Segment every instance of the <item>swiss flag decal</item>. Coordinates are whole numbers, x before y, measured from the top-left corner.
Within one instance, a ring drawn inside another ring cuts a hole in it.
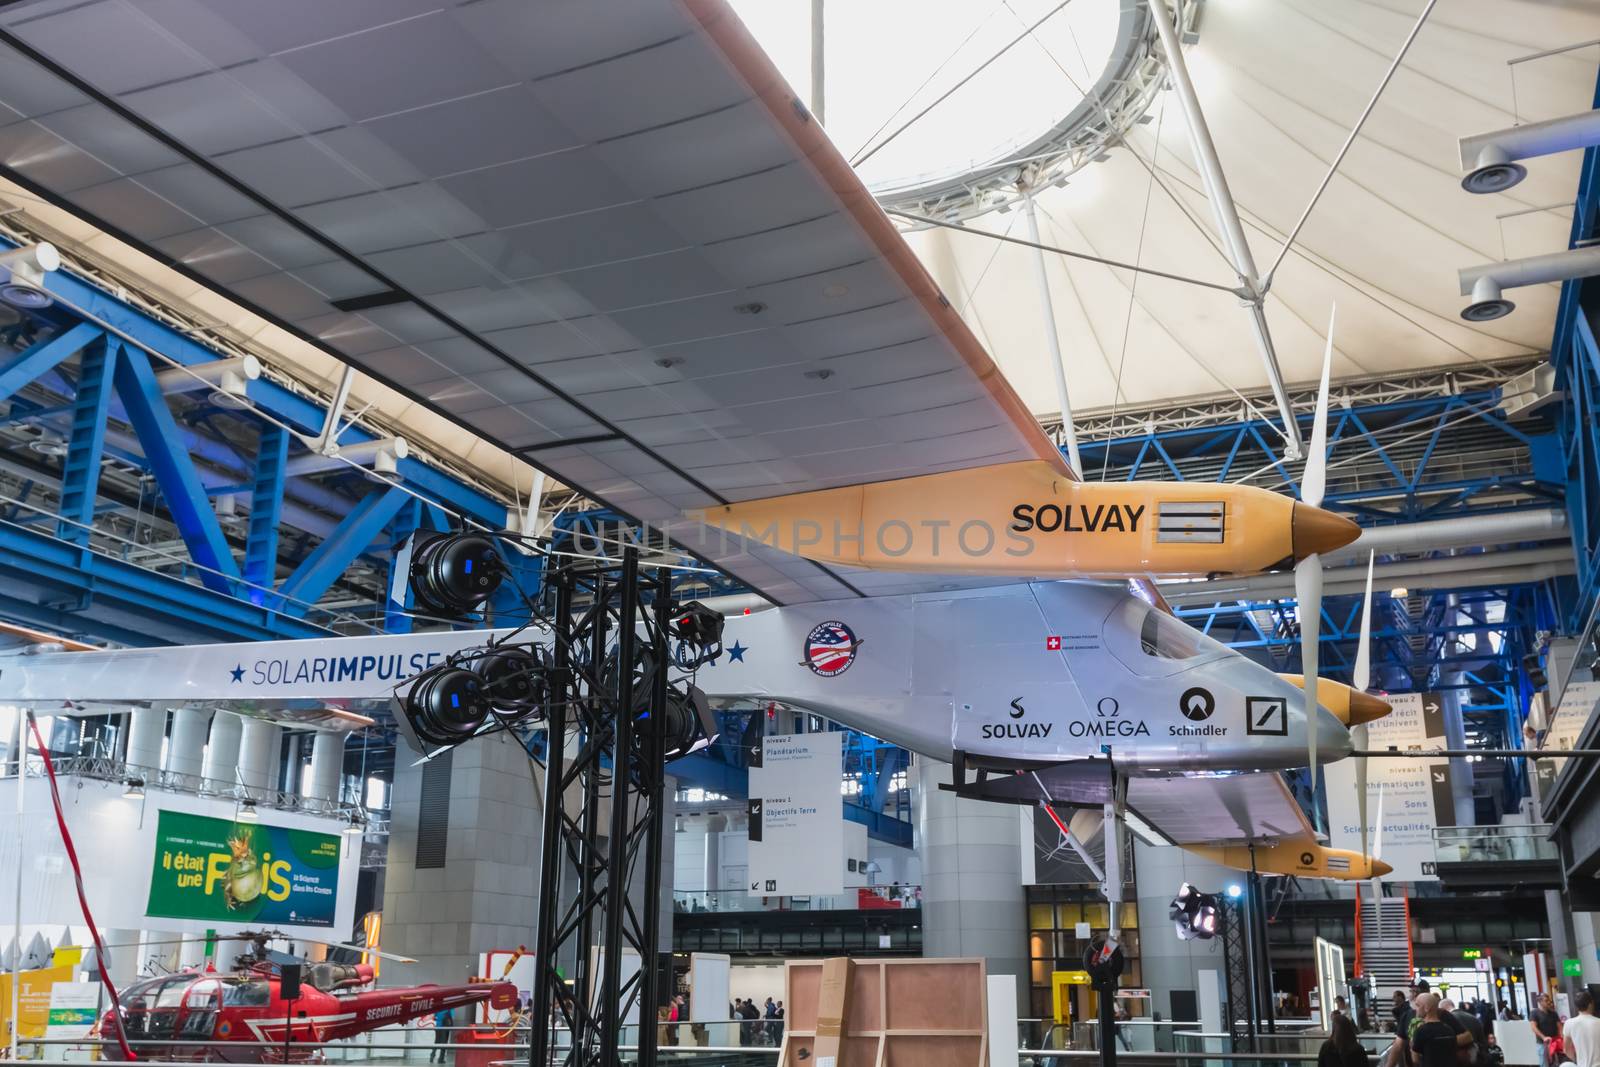
[[[1047,651],[1057,651],[1061,650],[1062,644],[1062,638],[1058,635],[1051,635],[1046,637],[1046,645]]]

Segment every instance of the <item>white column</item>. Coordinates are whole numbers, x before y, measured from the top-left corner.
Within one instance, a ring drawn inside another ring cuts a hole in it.
[[[923,864],[923,954],[927,957],[987,957],[989,974],[1016,975],[1020,986],[1027,981],[1029,961],[1020,845],[1016,807],[959,798],[937,785],[951,781],[951,765],[917,756],[914,761],[911,776],[918,844]]]
[[[161,767],[162,743],[166,730],[167,708],[135,707],[130,714],[126,762],[130,766],[138,769],[134,773],[145,773],[157,770]]]
[[[207,780],[223,782],[231,785],[235,783],[243,724],[239,715],[230,712],[218,711],[212,720],[208,743],[205,750],[201,774]]]
[[[246,794],[260,799],[276,787],[276,775],[278,771],[281,730],[278,724],[250,717],[243,720],[238,765],[238,780],[246,789]]]
[[[119,990],[135,978],[140,954],[141,931],[137,929],[105,929],[101,931],[103,944],[116,947],[107,949],[107,970]]]
[[[331,802],[337,800],[342,773],[344,748],[347,735],[343,732],[333,731],[317,731],[314,736],[310,769],[303,784],[302,794],[305,798]]]
[[[180,707],[173,710],[172,731],[167,753],[166,770],[172,773],[198,777],[202,773],[205,746],[209,725],[214,712],[210,709]]]
[[[715,893],[721,889],[721,864],[720,853],[721,835],[727,829],[728,821],[725,815],[714,814],[705,819],[704,870],[704,889],[708,894]],[[712,906],[709,899],[706,906]]]
[[[284,761],[284,780],[280,787],[287,793],[300,794],[302,790],[303,762],[303,733],[293,732],[287,736],[287,757]]]

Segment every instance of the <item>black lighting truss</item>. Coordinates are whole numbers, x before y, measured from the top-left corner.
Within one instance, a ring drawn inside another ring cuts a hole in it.
[[[622,1062],[623,1026],[634,1009],[640,1022],[632,1064],[655,1067],[657,1039],[659,898],[666,777],[663,709],[668,697],[670,587],[667,569],[641,571],[637,550],[629,546],[620,565],[566,566],[546,573],[554,592],[548,710],[548,737],[529,1067],[611,1067]],[[638,970],[624,978],[624,955],[636,954]]]
[[[1242,897],[1223,897],[1221,939],[1223,944],[1226,1008],[1225,1029],[1231,1036],[1232,1051],[1236,1053],[1255,1050],[1257,1034],[1256,1023],[1256,997],[1249,939],[1249,917],[1246,902]]]

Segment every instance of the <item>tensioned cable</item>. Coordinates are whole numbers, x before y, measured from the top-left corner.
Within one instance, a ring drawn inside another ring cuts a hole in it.
[[[1275,273],[1297,238],[1302,228],[1319,201],[1401,63],[1436,4],[1438,0],[1427,0],[1426,4],[1355,124],[1323,177],[1321,182],[1295,224],[1261,283],[1262,292],[1269,291]]]
[[[1204,361],[1181,340],[1173,329],[1166,324],[1147,306],[1139,303],[1163,331],[1186,356],[1223,390],[1232,394],[1254,418],[1271,425],[1271,420],[1259,406]],[[1063,228],[1062,223],[1041,208],[1047,220],[1059,230]],[[1112,277],[1127,289],[1127,283],[1113,273]],[[1284,435],[1279,430],[1279,437]]]
[[[858,167],[865,162],[945,100],[955,93],[1017,45],[1030,36],[1033,31],[1066,7],[1072,0],[1063,0],[1026,30],[1011,40],[998,51],[901,125],[892,133],[869,150],[850,161],[853,167]]]
[[[1019,238],[1004,236],[987,231],[971,228],[960,224],[887,207],[884,213],[911,221],[986,237],[998,241],[1006,242],[1117,268],[1164,278],[1170,280],[1238,295],[1236,288],[1225,284],[1195,279],[1171,273],[1081,252],[1076,252]]]
[[[1137,289],[1139,277],[1136,273],[1130,284],[1117,370],[1113,383],[1111,419],[1115,420],[1121,395],[1121,383],[1125,369],[1126,358],[1131,331],[1131,319],[1137,300]],[[1141,262],[1154,188],[1154,170],[1152,169],[1147,187],[1135,257],[1135,263]],[[1101,482],[1107,481],[1111,448],[1103,450]],[[1158,150],[1161,127],[1164,120],[1165,103],[1158,113],[1155,134],[1155,140]]]
[[[994,6],[987,15],[977,22],[965,38],[935,68],[879,126],[867,136],[862,144],[853,155],[861,152],[896,119],[904,112],[924,89],[944,71],[947,67],[999,11],[1002,5],[1009,7],[1005,0]]]
[[[976,297],[978,291],[995,261],[1001,248],[1000,242],[996,242],[989,257],[974,284],[968,288],[967,296],[960,309],[959,313],[965,318],[966,312]],[[1016,220],[1015,215],[1008,220],[1002,236],[1008,236]]]

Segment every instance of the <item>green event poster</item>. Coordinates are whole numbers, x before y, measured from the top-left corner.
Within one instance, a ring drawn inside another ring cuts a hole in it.
[[[237,822],[163,809],[159,815],[147,916],[264,924],[293,924],[331,927],[334,922],[342,837],[255,822]]]

